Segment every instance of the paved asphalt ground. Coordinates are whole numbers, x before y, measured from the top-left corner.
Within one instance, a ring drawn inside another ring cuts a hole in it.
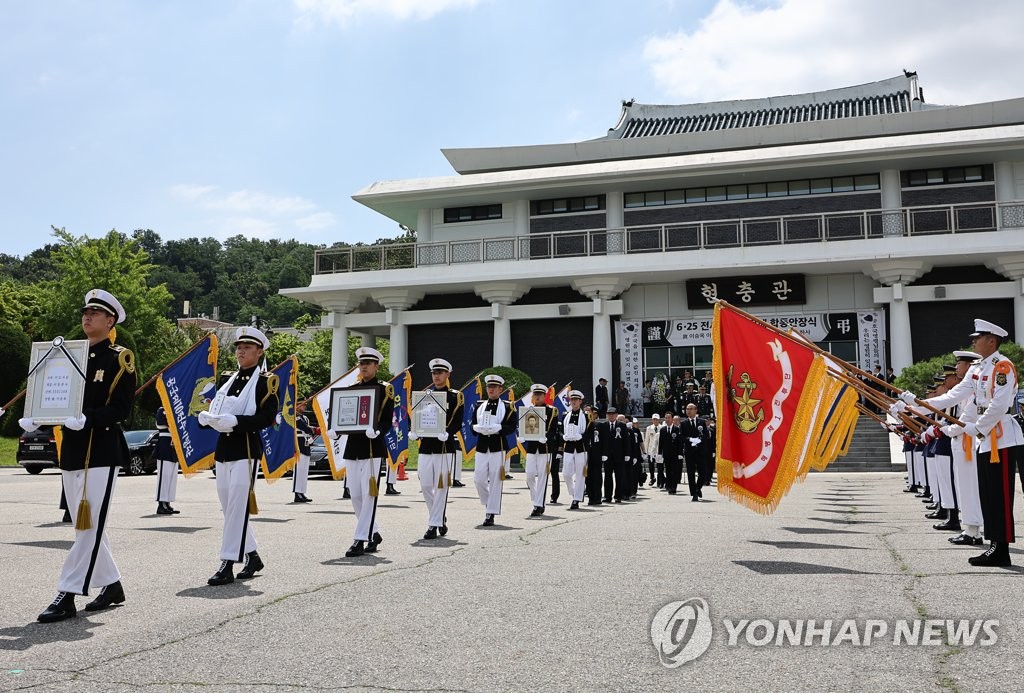
[[[259,485],[258,541],[267,569],[254,579],[214,589],[204,583],[217,566],[221,519],[211,475],[179,481],[178,516],[154,516],[155,477],[120,478],[109,532],[128,598],[124,606],[46,626],[34,620],[54,595],[56,578],[73,533],[58,512],[59,475],[51,471],[38,476],[0,468],[0,580],[6,588],[0,607],[0,689],[49,691],[206,690],[676,690],[1023,690],[1024,551],[1014,548],[1012,568],[974,569],[965,560],[978,550],[954,547],[924,519],[922,502],[900,492],[903,477],[897,473],[816,473],[792,491],[775,514],[764,518],[706,489],[707,503],[646,489],[637,503],[569,512],[565,503],[549,507],[545,518],[527,518],[531,508],[522,473],[505,485],[504,511],[494,528],[477,528],[484,514],[471,487],[455,490],[449,511],[451,533],[442,540],[422,542],[426,514],[415,480],[401,483],[402,496],[383,498],[380,510],[384,542],[377,556],[345,559],[355,518],[338,482],[316,478],[310,484],[311,505],[292,505],[289,481]],[[756,644],[779,619],[824,621],[881,619],[889,632],[868,646],[850,644],[753,646],[742,633],[732,647],[722,619],[768,619],[751,637]],[[652,620],[664,604],[698,597],[709,604],[713,638],[704,656],[672,669],[662,666],[650,635]],[[996,644],[983,646],[924,645],[892,644],[896,619],[998,619]]]

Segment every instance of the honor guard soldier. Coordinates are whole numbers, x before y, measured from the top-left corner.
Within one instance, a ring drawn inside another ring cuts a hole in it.
[[[309,503],[313,500],[306,495],[308,488],[308,479],[311,450],[311,443],[316,434],[308,419],[305,415],[306,402],[298,402],[295,407],[295,427],[297,438],[299,458],[293,470],[293,503]]]
[[[546,441],[522,440],[521,444],[526,451],[526,483],[531,492],[533,507],[532,516],[541,516],[544,512],[548,479],[551,469],[551,459],[556,450],[559,438],[557,410],[544,402],[548,389],[544,384],[533,383],[531,387],[531,405],[543,409],[546,432]],[[522,426],[519,435],[523,435]]]
[[[391,384],[377,382],[377,374],[384,356],[377,350],[370,347],[360,347],[356,352],[359,382],[345,389],[363,389],[371,387],[376,389],[376,409],[364,431],[349,432],[343,456],[346,461],[346,485],[349,490],[356,520],[352,546],[346,552],[346,558],[376,552],[383,539],[379,531],[376,514],[382,465],[387,465],[387,449],[382,433],[391,427],[394,408],[394,391]]]
[[[474,481],[481,503],[485,508],[484,526],[494,526],[494,516],[501,514],[501,496],[504,477],[505,454],[507,449],[507,436],[516,431],[516,415],[512,404],[499,400],[505,380],[497,374],[488,374],[484,379],[487,398],[476,405],[471,418],[472,429],[478,436],[475,457]]]
[[[1014,474],[1024,436],[1014,416],[1018,381],[1014,365],[998,351],[1002,340],[1009,335],[1006,330],[986,320],[976,319],[971,348],[982,358],[965,379],[950,391],[925,401],[936,407],[968,402],[973,396],[978,418],[963,425],[948,425],[941,429],[952,438],[964,433],[972,443],[972,453],[976,461],[985,537],[992,542],[986,553],[968,559],[970,564],[976,566],[1010,566],[1009,544],[1015,541],[1012,505],[1015,485]],[[913,394],[906,392],[899,394],[902,402],[915,402]]]
[[[983,541],[980,529],[983,524],[983,520],[978,483],[978,477],[971,439],[962,434],[951,439],[951,450],[953,461],[954,487],[960,510],[961,533],[949,539],[952,544],[971,546],[981,545]],[[956,372],[957,382],[971,376],[971,368],[982,357],[975,352],[962,350],[952,352],[956,360]],[[954,409],[953,415],[964,423],[977,421],[977,405],[972,398]]]
[[[174,509],[171,504],[176,498],[178,463],[173,446],[165,410],[162,406],[157,409],[155,416],[155,423],[158,433],[154,457],[157,461],[157,496],[158,506],[156,511],[157,515],[165,515],[178,514],[180,511]]]
[[[582,410],[583,393],[578,390],[571,390],[569,394],[570,408],[563,417],[561,428],[562,438],[564,442],[563,457],[563,477],[566,488],[572,499],[569,510],[578,510],[584,495],[587,468],[588,450],[593,431],[593,425],[587,413]]]
[[[213,587],[234,582],[233,563],[244,561],[244,567],[238,574],[238,579],[248,579],[265,567],[257,551],[257,542],[249,517],[257,512],[254,490],[258,464],[264,453],[260,431],[274,424],[278,410],[278,376],[259,370],[269,341],[264,333],[254,327],[241,327],[236,330],[234,345],[238,371],[222,374],[217,392],[207,411],[199,412],[199,425],[211,427],[219,433],[215,454],[216,487],[223,515],[223,530],[219,556],[222,564],[207,583]]]
[[[119,469],[129,463],[128,447],[120,424],[130,417],[136,386],[135,360],[132,351],[112,343],[113,326],[126,320],[125,310],[117,299],[107,291],[96,289],[87,292],[81,312],[81,326],[90,345],[85,377],[82,413],[64,420],[59,459],[63,486],[70,510],[77,513],[75,540],[62,566],[56,599],[37,617],[39,622],[56,622],[76,615],[75,595],[87,596],[90,588],[101,588],[97,598],[84,607],[89,611],[100,610],[125,602],[125,596],[106,532],[106,524]],[[23,418],[18,422],[25,431],[34,431],[38,427],[31,418]]]
[[[460,431],[463,418],[463,396],[461,392],[450,388],[451,365],[446,359],[436,358],[429,362],[432,384],[429,389],[444,394],[447,406],[445,411],[436,411],[436,416],[443,417],[444,430],[436,436],[425,436],[419,439],[418,476],[428,515],[428,528],[423,537],[426,541],[448,534],[445,513],[447,499],[452,480],[456,458],[457,439],[456,434]],[[412,441],[417,440],[417,434],[411,430],[408,437]]]

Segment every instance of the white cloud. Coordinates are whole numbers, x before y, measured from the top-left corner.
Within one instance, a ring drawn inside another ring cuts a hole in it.
[[[303,217],[294,220],[294,225],[300,229],[307,231],[316,231],[324,229],[334,225],[336,218],[334,214],[329,212],[319,212]]]
[[[275,215],[310,212],[316,209],[316,205],[310,201],[301,197],[293,196],[285,197],[269,195],[244,189],[228,193],[222,196],[205,198],[203,204],[207,209],[225,211],[244,214],[251,213],[263,213]]]
[[[1020,63],[1016,34],[1024,22],[1024,4],[1013,0],[993,0],[982,5],[944,0],[781,0],[770,4],[720,0],[694,29],[651,38],[644,45],[644,55],[665,98],[679,104],[800,93],[864,83],[898,75],[903,68],[918,71],[927,103],[962,104],[1017,97],[1024,94],[1024,72],[1012,68]]]
[[[382,14],[400,20],[424,20],[445,11],[455,9],[471,8],[479,4],[480,0],[293,0],[293,4],[298,11],[298,22],[316,23],[321,22],[343,26],[359,15],[374,14]]]
[[[176,184],[171,187],[170,191],[172,196],[178,199],[186,201],[193,202],[210,194],[217,190],[216,186],[190,184]]]
[[[336,225],[336,216],[328,211],[321,210],[316,203],[300,196],[280,196],[247,189],[225,191],[217,186],[187,183],[170,186],[169,193],[173,198],[191,205],[209,215],[203,223],[220,239],[240,234],[251,237],[264,238],[282,237],[293,233],[296,228],[310,232],[330,229]]]

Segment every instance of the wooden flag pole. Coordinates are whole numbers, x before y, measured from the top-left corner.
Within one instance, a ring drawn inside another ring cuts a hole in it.
[[[191,346],[177,358],[169,364],[152,376],[149,380],[136,390],[135,395],[137,396],[140,394],[151,385],[168,369],[175,365],[188,355],[194,349],[208,338],[211,333],[209,333]]]
[[[869,388],[858,390],[870,401],[877,406],[886,407],[889,405],[881,394]],[[904,412],[900,412],[900,419],[902,423],[912,429],[916,433],[921,430],[920,425]],[[836,377],[845,382],[853,386],[857,379],[843,373],[839,373]],[[930,418],[923,414],[917,414],[931,425],[942,426],[943,424]]]

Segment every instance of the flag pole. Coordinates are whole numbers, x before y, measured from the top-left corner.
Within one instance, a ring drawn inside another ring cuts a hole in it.
[[[5,404],[2,407],[2,409],[7,410],[8,409],[25,395],[27,391],[27,388],[21,391]]]
[[[145,383],[135,391],[135,397],[140,394],[157,380],[165,371],[178,363],[187,356],[197,347],[209,338],[212,333],[215,337],[215,332],[209,332],[201,339],[190,347],[177,358],[155,374]]]
[[[905,391],[885,381],[831,354],[810,341],[804,340],[803,344],[813,351],[829,359],[852,373],[876,383],[893,392],[900,393]],[[716,303],[720,304],[736,313],[777,334],[792,340],[793,336],[763,320],[751,314],[744,311],[721,299],[716,299]],[[916,403],[958,425],[963,425],[962,422],[930,404],[915,397]],[[896,399],[877,393],[892,402]]]
[[[877,406],[884,407],[888,405],[884,398],[876,391],[869,389],[857,389],[854,383],[857,380],[846,374],[841,373],[833,376],[850,385]],[[908,415],[901,411],[899,418],[904,424],[918,432],[920,431],[920,426]],[[924,414],[917,414],[929,424],[942,427],[943,424],[931,418]]]

